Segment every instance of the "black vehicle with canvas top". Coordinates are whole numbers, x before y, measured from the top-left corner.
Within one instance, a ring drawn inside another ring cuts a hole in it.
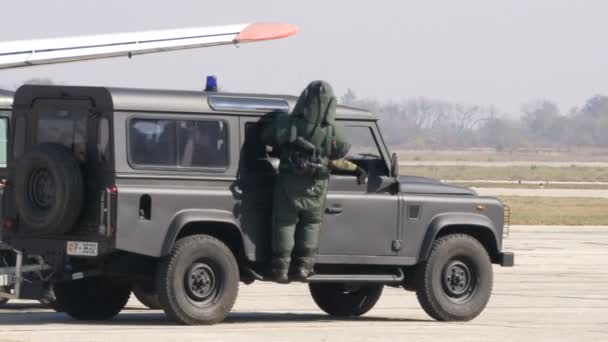
[[[265,145],[260,135],[276,115],[291,114],[298,98],[292,96],[159,90],[29,85],[17,89],[11,111],[3,110],[10,128],[2,198],[2,241],[11,249],[0,253],[11,262],[0,266],[0,297],[39,299],[52,286],[60,309],[80,320],[110,319],[121,311],[132,292],[150,308],[163,309],[171,319],[183,324],[211,324],[223,321],[236,300],[239,285],[269,280],[264,275],[270,265],[273,189],[278,174],[280,153]],[[389,153],[375,118],[370,112],[338,105],[336,123],[352,147],[346,158],[365,171],[369,180],[365,185],[356,181],[356,175],[331,172],[313,275],[307,279],[312,297],[321,309],[333,316],[359,316],[371,309],[380,297],[384,286],[402,287],[416,293],[423,308],[435,319],[448,321],[473,319],[483,311],[490,297],[492,286],[492,265],[513,266],[513,254],[502,251],[502,240],[507,231],[504,206],[495,198],[478,196],[472,190],[446,185],[432,179],[399,176],[397,156]]]

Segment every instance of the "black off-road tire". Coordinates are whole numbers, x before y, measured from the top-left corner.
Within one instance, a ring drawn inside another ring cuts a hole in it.
[[[452,234],[440,238],[434,241],[430,254],[427,260],[418,266],[416,275],[417,289],[417,298],[425,312],[434,319],[441,321],[468,321],[474,319],[484,310],[491,296],[493,281],[493,272],[490,258],[486,250],[480,242],[472,236],[461,234]]]
[[[45,143],[38,145],[17,160],[14,173],[15,177],[13,195],[15,204],[21,223],[20,233],[28,235],[40,235],[63,234],[71,230],[81,212],[84,195],[84,184],[82,172],[79,164],[68,148],[58,144]]]
[[[177,241],[171,253],[161,261],[157,274],[157,285],[159,301],[163,309],[169,318],[181,324],[188,325],[208,325],[221,322],[231,310],[237,298],[239,283],[239,270],[237,262],[231,250],[221,241],[213,237],[205,235],[193,235],[181,239]]]
[[[363,315],[373,308],[381,296],[383,289],[383,285],[354,285],[331,283],[313,283],[308,285],[312,296],[318,307],[331,316],[344,317],[357,317]]]
[[[61,310],[58,305],[57,302],[55,294],[51,287],[49,288],[45,294],[44,297],[39,300],[40,303],[52,309],[57,312],[61,312]]]
[[[62,312],[56,301],[50,301],[46,300],[42,299],[44,300],[39,300],[40,304],[41,304],[57,312]]]
[[[131,286],[129,282],[104,276],[101,276],[54,284],[54,289],[58,311],[64,312],[76,319],[85,321],[100,320],[109,320],[116,316],[125,306],[131,294]]]
[[[9,300],[8,298],[0,298],[0,306],[7,304]],[[5,287],[0,287],[0,291],[3,292],[8,292],[9,288]]]
[[[161,310],[162,308],[159,299],[158,294],[154,291],[150,289],[146,289],[146,288],[138,284],[134,284],[132,291],[134,295],[142,304],[150,309],[155,310]]]

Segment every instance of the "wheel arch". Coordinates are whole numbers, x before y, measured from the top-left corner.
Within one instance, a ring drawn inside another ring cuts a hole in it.
[[[500,263],[500,247],[499,242],[494,225],[488,217],[479,214],[469,213],[448,213],[439,215],[432,220],[429,226],[420,251],[419,261],[427,260],[434,241],[440,237],[452,234],[463,234],[471,236],[478,240],[486,250],[491,259],[492,263]]]
[[[164,256],[170,253],[176,241],[183,237],[200,234],[212,236],[225,243],[231,250],[238,260],[246,255],[245,246],[242,231],[240,225],[231,212],[216,210],[186,210],[177,214],[172,220],[160,254]]]

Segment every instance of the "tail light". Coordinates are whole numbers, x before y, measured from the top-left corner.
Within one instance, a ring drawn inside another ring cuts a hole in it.
[[[106,188],[105,194],[102,194],[101,207],[102,213],[101,211],[102,222],[100,228],[100,233],[108,237],[113,237],[115,234],[115,214],[114,214],[116,203],[118,191],[118,187],[115,185],[111,185]]]

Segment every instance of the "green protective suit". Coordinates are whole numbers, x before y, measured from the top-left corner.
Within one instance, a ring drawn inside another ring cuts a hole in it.
[[[324,204],[328,186],[328,179],[297,174],[290,168],[288,160],[294,146],[302,139],[314,146],[317,156],[327,168],[331,160],[338,160],[345,156],[350,146],[340,135],[335,126],[336,98],[330,85],[322,81],[313,81],[302,93],[291,115],[278,115],[274,120],[263,132],[263,139],[266,144],[279,148],[281,155],[281,168],[274,187],[272,241],[272,267],[275,274],[287,274],[291,266],[298,271],[312,272],[319,240],[320,228],[324,211]],[[291,264],[292,254],[296,263]]]

